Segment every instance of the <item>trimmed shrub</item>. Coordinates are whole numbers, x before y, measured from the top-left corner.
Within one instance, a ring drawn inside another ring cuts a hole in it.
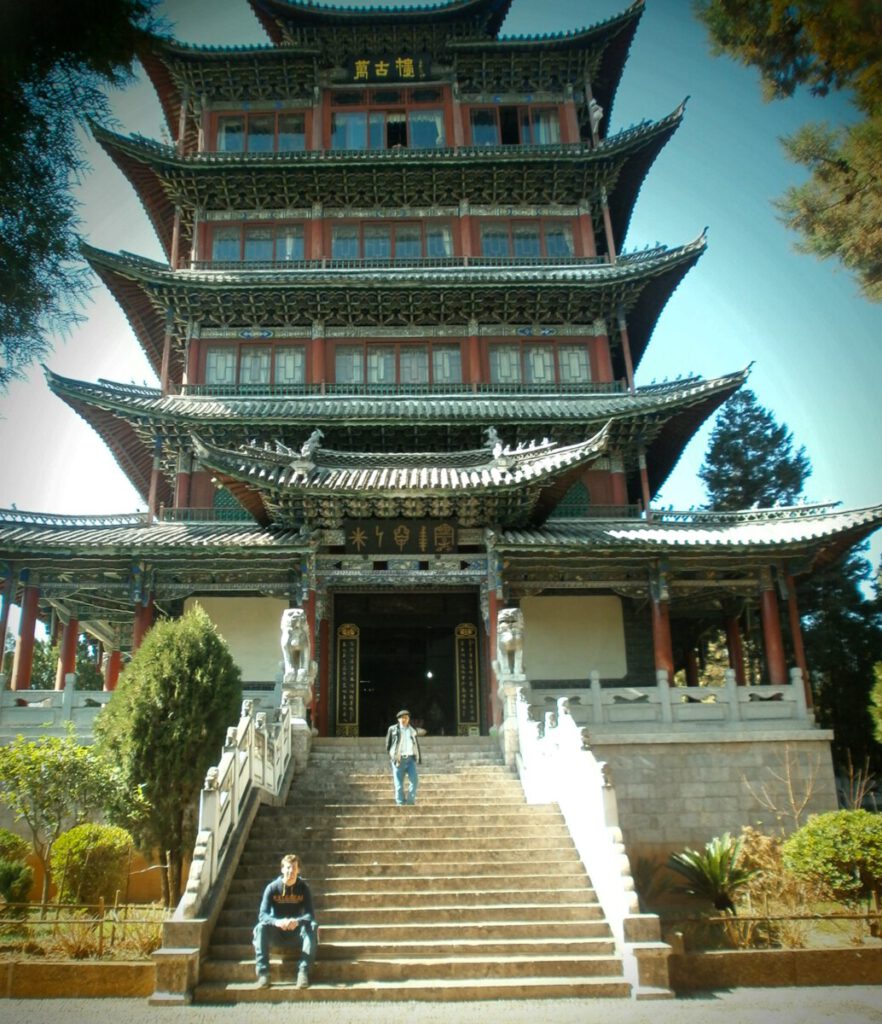
[[[819,886],[824,893],[833,899],[846,904],[854,904],[876,892],[882,892],[882,816],[865,810],[842,810],[813,816],[784,842],[782,849],[785,866],[795,875]]]
[[[31,851],[31,845],[26,839],[8,829],[0,828],[0,859],[12,862],[24,862]]]
[[[28,865],[20,861],[0,857],[0,901],[8,903],[26,903],[33,883],[33,871]]]
[[[103,824],[88,823],[76,826],[59,836],[52,850],[52,873],[58,887],[58,902],[94,904],[101,898],[112,904],[118,890],[125,893],[129,863],[133,849],[133,837],[124,829]]]

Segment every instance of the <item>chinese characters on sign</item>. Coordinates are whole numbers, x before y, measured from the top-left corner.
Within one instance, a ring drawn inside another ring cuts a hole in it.
[[[434,555],[454,553],[457,549],[456,525],[452,522],[444,520],[345,520],[343,524],[345,536],[345,551],[350,554],[379,555]]]
[[[417,54],[385,54],[377,56],[361,55],[349,61],[347,67],[349,80],[354,83],[399,82],[413,82],[425,80],[429,77],[430,59],[427,53]]]
[[[357,625],[346,623],[337,628],[337,715],[336,736],[358,736],[358,709],[359,655],[360,631]]]
[[[470,728],[474,729],[479,726],[478,703],[477,636],[477,627],[470,623],[462,623],[455,628],[457,718],[457,735],[469,735]]]

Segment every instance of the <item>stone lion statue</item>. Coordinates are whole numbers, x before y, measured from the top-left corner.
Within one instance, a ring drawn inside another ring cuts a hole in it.
[[[285,679],[296,677],[302,672],[308,670],[310,662],[310,646],[308,626],[305,611],[301,608],[289,608],[282,613],[281,624],[281,644]]]
[[[523,651],[524,623],[523,612],[517,608],[506,608],[499,611],[497,621],[496,641],[497,653],[497,663],[500,671],[507,675],[523,676]]]

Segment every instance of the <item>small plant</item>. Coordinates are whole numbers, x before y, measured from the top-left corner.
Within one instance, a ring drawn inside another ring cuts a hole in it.
[[[58,902],[95,904],[102,898],[109,903],[113,902],[118,892],[125,889],[128,868],[133,848],[132,836],[122,828],[94,823],[77,826],[62,834],[55,843],[52,854],[52,870],[59,887]]]
[[[782,850],[785,864],[794,875],[813,883],[832,899],[853,906],[863,900],[877,898],[882,888],[882,816],[863,810],[843,810],[812,816],[807,823],[784,842]]]
[[[733,838],[728,832],[722,836],[713,838],[706,844],[703,852],[688,849],[670,856],[668,862],[670,868],[686,879],[686,883],[678,886],[678,891],[709,901],[716,910],[735,915],[735,896],[756,873],[756,869],[739,866],[739,861],[743,840]]]
[[[99,930],[100,924],[99,920],[87,912],[78,912],[62,926],[55,929],[51,939],[46,940],[46,948],[48,953],[72,959],[87,959],[96,958],[101,955],[101,939]]]
[[[25,861],[31,849],[30,844],[24,838],[8,829],[0,827],[0,859],[7,861],[20,862]]]

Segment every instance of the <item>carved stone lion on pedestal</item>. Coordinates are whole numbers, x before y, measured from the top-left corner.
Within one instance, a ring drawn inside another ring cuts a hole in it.
[[[510,676],[523,676],[523,654],[524,620],[522,611],[517,608],[506,608],[499,611],[497,621],[496,642],[498,671]]]
[[[303,673],[308,673],[311,653],[308,626],[305,611],[301,608],[289,608],[282,613],[281,624],[281,643],[285,680],[295,679]]]

